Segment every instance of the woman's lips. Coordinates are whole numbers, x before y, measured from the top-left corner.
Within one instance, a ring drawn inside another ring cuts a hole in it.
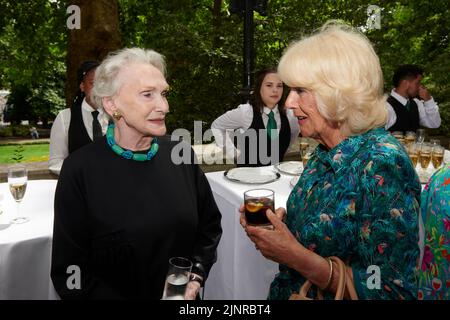
[[[152,122],[153,123],[160,124],[164,124],[165,120],[164,118],[160,119],[149,119],[148,121]]]
[[[304,123],[307,119],[308,118],[303,116],[299,116],[297,117],[298,121],[298,122],[300,125]]]

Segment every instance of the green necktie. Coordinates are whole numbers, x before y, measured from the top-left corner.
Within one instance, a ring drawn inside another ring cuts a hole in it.
[[[411,104],[409,99],[408,99],[406,104],[405,107],[409,112],[410,110],[410,106]]]
[[[268,114],[269,120],[268,118],[267,128],[267,132],[269,136],[272,140],[277,138],[278,132],[275,130],[277,130],[277,126],[274,115],[273,111],[269,111],[271,112]],[[271,130],[274,129],[274,131]]]

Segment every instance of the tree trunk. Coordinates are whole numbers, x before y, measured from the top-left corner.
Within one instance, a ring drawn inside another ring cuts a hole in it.
[[[81,29],[76,29],[68,30],[67,72],[66,86],[65,90],[66,94],[66,105],[70,107],[78,87],[77,78],[77,70],[83,61],[90,60],[97,60],[100,62],[108,53],[121,47],[121,40],[119,28],[118,5],[117,0],[70,0],[70,5],[76,5],[80,8],[81,18]],[[67,15],[68,19],[71,16]]]
[[[221,16],[221,12],[222,0],[214,0],[213,13],[213,23],[212,21],[213,27],[213,32],[214,36],[213,43],[213,48],[217,48],[220,47],[220,36]]]

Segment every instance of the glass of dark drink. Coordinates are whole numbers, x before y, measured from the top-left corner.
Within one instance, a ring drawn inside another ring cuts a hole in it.
[[[254,226],[271,227],[272,225],[267,217],[266,212],[270,208],[274,213],[274,191],[269,189],[253,189],[245,192],[244,194],[245,214],[246,220],[248,225]]]

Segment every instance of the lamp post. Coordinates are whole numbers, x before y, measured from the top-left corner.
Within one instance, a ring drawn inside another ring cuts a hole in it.
[[[267,0],[231,0],[229,9],[231,13],[235,13],[244,18],[244,34],[243,51],[244,55],[243,60],[243,86],[240,92],[241,97],[245,102],[249,101],[253,83],[254,65],[254,25],[253,21],[254,17],[253,11],[257,11],[261,15],[266,16]]]

